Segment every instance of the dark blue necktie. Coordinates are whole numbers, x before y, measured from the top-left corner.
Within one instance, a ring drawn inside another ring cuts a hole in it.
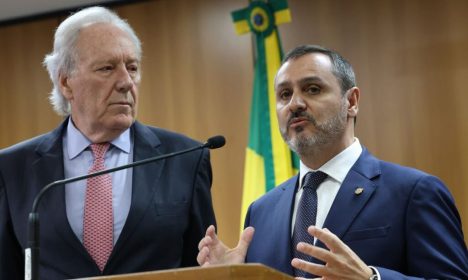
[[[317,208],[317,187],[327,178],[327,174],[320,171],[316,172],[309,172],[304,176],[303,183],[303,191],[301,199],[298,206],[294,228],[292,239],[292,247],[293,257],[302,259],[307,261],[311,261],[312,257],[301,253],[296,250],[298,242],[306,242],[313,245],[314,240],[313,236],[309,235],[307,231],[308,227],[316,224]],[[300,270],[294,269],[295,276],[300,277],[305,277],[307,273]]]

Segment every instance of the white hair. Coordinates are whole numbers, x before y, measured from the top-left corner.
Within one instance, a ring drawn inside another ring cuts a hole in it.
[[[90,7],[82,10],[70,16],[59,25],[55,33],[53,51],[45,56],[43,64],[46,67],[53,84],[53,88],[50,94],[49,99],[54,109],[59,115],[66,116],[70,114],[70,103],[62,94],[59,87],[59,74],[70,75],[74,69],[76,61],[76,51],[75,46],[80,30],[93,24],[100,23],[109,23],[119,28],[130,36],[135,46],[138,60],[141,60],[141,43],[135,32],[128,23],[113,12],[103,7]]]

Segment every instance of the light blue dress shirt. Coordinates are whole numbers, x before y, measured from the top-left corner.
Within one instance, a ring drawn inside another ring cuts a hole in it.
[[[68,178],[87,174],[93,163],[93,156],[89,146],[91,143],[74,125],[70,117],[67,128],[63,138],[63,144],[64,166],[65,178]],[[114,234],[114,245],[116,243],[124,225],[130,209],[132,190],[132,168],[111,173],[113,198]],[[81,242],[83,242],[83,225],[84,209],[86,189],[86,180],[83,180],[65,185],[65,191],[66,213],[70,225],[73,231]],[[110,168],[130,163],[133,159],[133,141],[130,135],[130,129],[127,130],[111,142],[111,145],[105,156],[105,164],[106,168]]]

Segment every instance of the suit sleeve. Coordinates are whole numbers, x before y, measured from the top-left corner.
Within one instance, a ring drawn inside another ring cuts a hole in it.
[[[7,198],[6,190],[1,173],[0,175],[0,279],[20,279],[24,278],[24,263],[22,250],[14,234]]]
[[[215,215],[214,213],[211,194],[212,174],[209,152],[209,150],[204,149],[199,160],[197,171],[195,175],[192,198],[190,225],[184,236],[184,248],[182,266],[198,266],[196,259],[198,252],[198,243],[204,236],[209,225],[216,225]]]
[[[462,231],[460,218],[453,199],[448,190],[441,181],[434,177],[430,176],[426,176],[418,181],[413,191],[408,205],[406,221],[407,250],[406,251],[407,275],[415,275],[429,279],[468,279],[468,255]],[[383,268],[378,268],[381,275],[382,279],[419,279],[406,276],[398,272]]]
[[[253,204],[249,205],[246,215],[245,219],[244,220],[244,229],[250,226],[250,218],[252,205]]]

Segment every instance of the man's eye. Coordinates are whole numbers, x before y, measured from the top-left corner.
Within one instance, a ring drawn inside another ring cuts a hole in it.
[[[138,70],[138,66],[134,65],[129,65],[127,68],[129,72],[134,72],[134,73],[138,72],[139,68]]]
[[[320,87],[316,86],[311,86],[305,89],[307,90],[304,90],[308,93],[312,94],[316,94],[320,93],[321,89]]]
[[[111,66],[103,66],[102,68],[101,66],[98,70],[103,72],[107,72],[112,70],[114,68]]]
[[[282,91],[279,94],[279,98],[282,100],[288,100],[290,98],[291,94],[291,92],[286,90]]]

